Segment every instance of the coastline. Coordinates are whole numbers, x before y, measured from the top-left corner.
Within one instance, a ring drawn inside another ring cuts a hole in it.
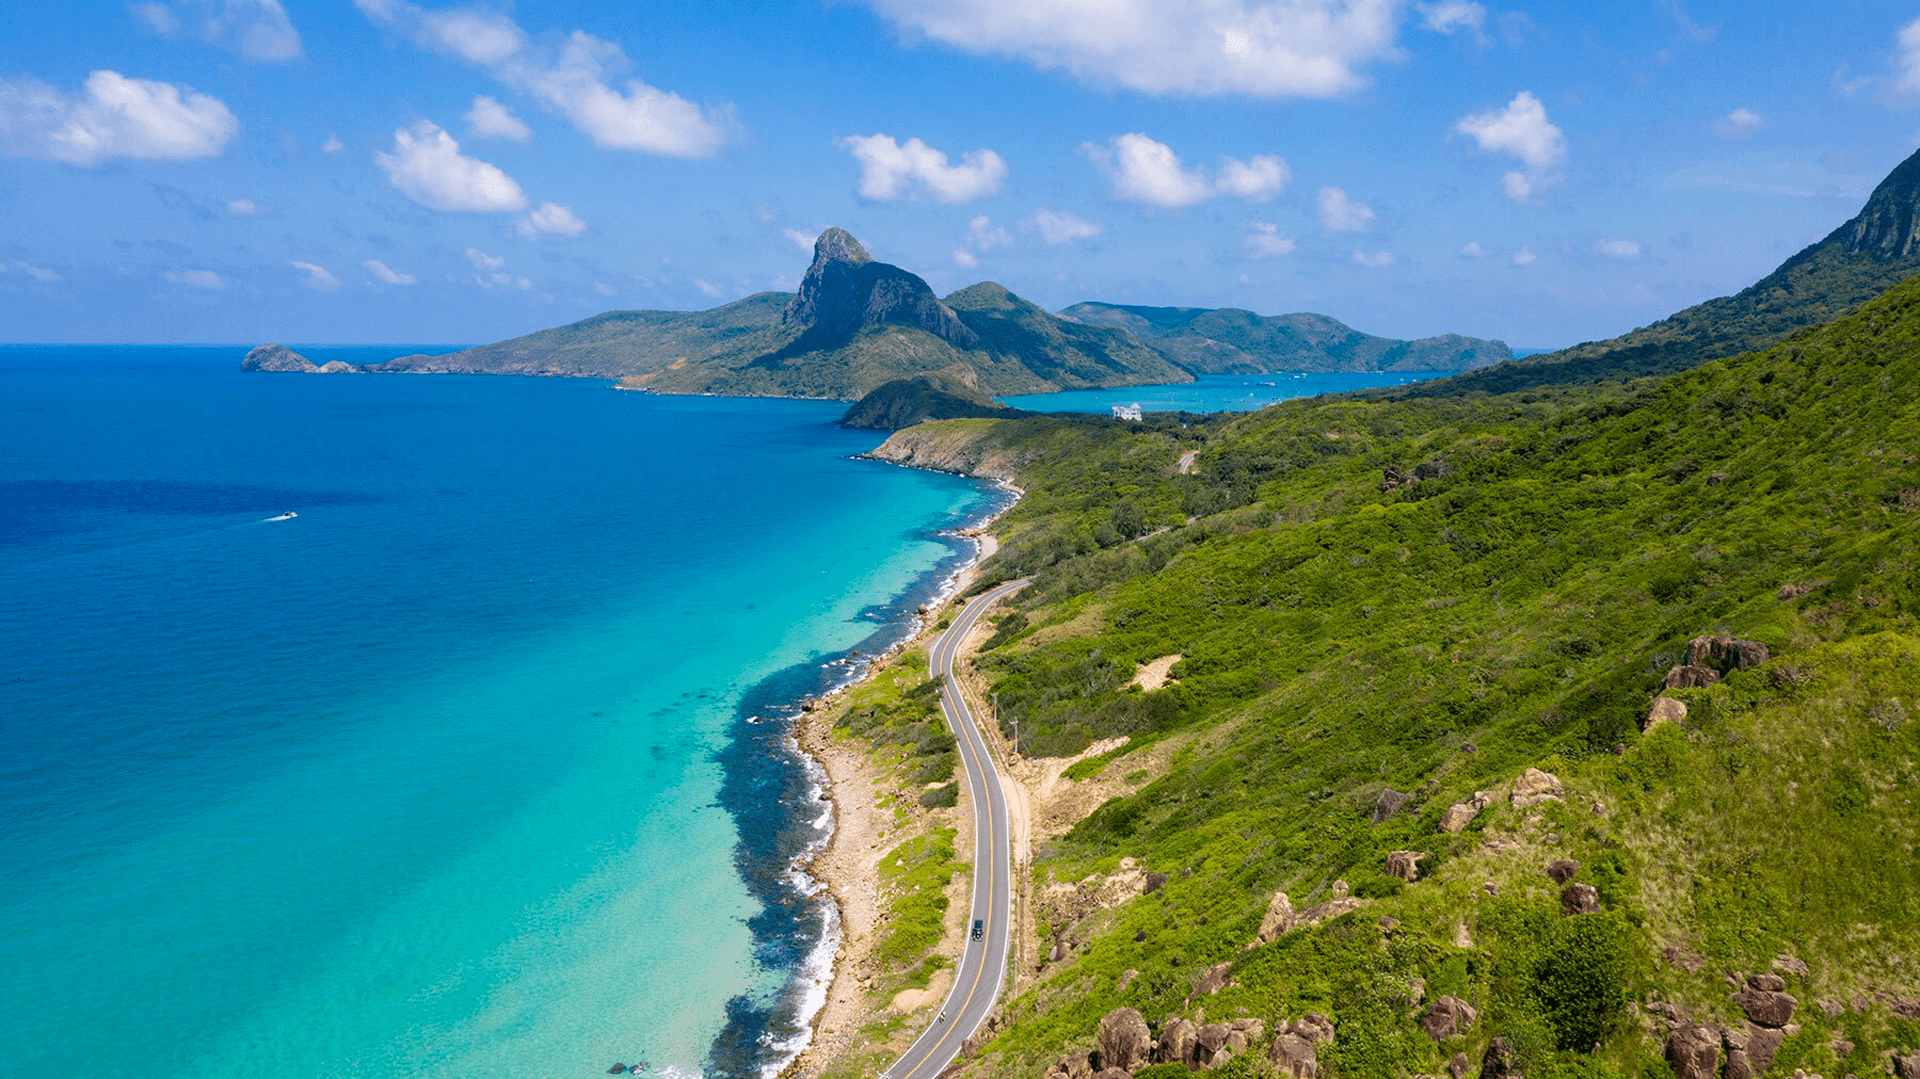
[[[982,565],[1000,546],[990,527],[1025,493],[1006,480],[994,480],[994,487],[1008,497],[979,521],[954,531],[974,544],[972,556],[945,577],[935,595],[918,614],[910,633],[860,666],[853,676],[803,705],[793,720],[789,743],[819,778],[817,795],[829,808],[827,836],[811,848],[800,873],[830,898],[832,932],[818,943],[824,962],[807,967],[824,970],[825,978],[818,982],[817,1005],[805,1019],[808,1035],[777,1073],[778,1079],[812,1079],[858,1042],[862,1026],[887,1005],[874,1006],[864,999],[869,983],[856,983],[850,973],[869,968],[881,935],[875,932],[881,918],[880,841],[885,823],[875,802],[892,784],[861,747],[835,742],[828,705],[851,688],[873,677],[888,660],[933,638],[941,612],[978,581]],[[938,977],[916,1008],[937,999]]]

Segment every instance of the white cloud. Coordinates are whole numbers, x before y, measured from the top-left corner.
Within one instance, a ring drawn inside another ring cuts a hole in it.
[[[238,216],[249,216],[258,212],[258,205],[251,200],[240,198],[226,200],[226,208],[229,213]]]
[[[331,155],[335,155],[345,152],[346,148],[343,142],[335,134],[330,134],[321,147],[321,152]]]
[[[362,266],[377,279],[386,284],[396,286],[414,285],[418,281],[414,275],[393,270],[380,260],[367,259],[362,262]]]
[[[1282,257],[1291,254],[1296,249],[1296,242],[1292,237],[1279,232],[1276,224],[1256,221],[1251,223],[1243,236],[1243,243],[1249,257],[1254,258]]]
[[[466,256],[475,269],[483,271],[496,271],[502,269],[507,265],[504,257],[490,255],[475,248],[470,247],[465,250]]]
[[[1358,232],[1367,229],[1375,216],[1374,211],[1366,204],[1353,200],[1342,188],[1326,187],[1319,191],[1317,198],[1320,221],[1324,230],[1329,233]]]
[[[11,269],[16,269],[42,283],[50,283],[60,279],[60,275],[53,271],[28,263],[20,262],[12,265]],[[6,272],[10,269],[6,263],[0,263],[0,272]]]
[[[374,159],[394,187],[418,204],[442,211],[507,212],[522,209],[528,201],[519,184],[496,166],[461,154],[458,142],[432,122],[422,120],[409,129],[396,129],[393,151],[376,153]]]
[[[1084,80],[1158,94],[1244,94],[1266,97],[1329,97],[1352,90],[1366,81],[1356,68],[1393,53],[1398,0],[1125,0],[1095,4],[1082,0],[866,0],[875,10],[907,31],[971,52],[1018,57],[1042,68],[1065,70]]]
[[[1142,133],[1128,133],[1116,137],[1106,144],[1084,143],[1080,150],[1112,181],[1114,199],[1168,208],[1185,207],[1225,194],[1251,201],[1264,201],[1280,193],[1292,177],[1285,159],[1272,155],[1256,155],[1244,162],[1231,157],[1223,157],[1217,180],[1209,177],[1204,167],[1187,168],[1171,148]]]
[[[577,237],[587,229],[586,223],[574,214],[570,208],[549,201],[542,204],[516,222],[516,232],[521,238],[532,239],[544,236]]]
[[[1734,109],[1725,116],[1716,121],[1715,128],[1718,133],[1727,137],[1742,137],[1752,133],[1764,124],[1764,117],[1757,111],[1744,107]]]
[[[1439,2],[1416,4],[1417,10],[1422,14],[1424,26],[1429,30],[1449,36],[1464,29],[1477,38],[1483,38],[1487,12],[1483,5],[1467,0],[1439,0]]]
[[[960,165],[950,165],[947,155],[912,137],[903,145],[890,136],[879,134],[868,136],[850,136],[837,139],[835,145],[849,152],[862,166],[858,192],[862,200],[889,201],[916,195],[947,203],[965,203],[997,192],[1008,171],[1004,160],[991,149],[979,149],[964,154]]]
[[[508,272],[504,269],[508,261],[503,257],[490,255],[475,248],[465,248],[465,255],[476,270],[481,271],[474,279],[476,283],[487,289],[531,290],[532,284],[528,278]]]
[[[156,33],[169,38],[189,28],[200,40],[258,61],[289,61],[302,55],[301,38],[278,0],[172,0],[165,2],[134,3],[129,10]]]
[[[709,108],[631,78],[620,89],[612,85],[615,74],[631,64],[618,44],[575,30],[556,45],[538,43],[503,13],[476,7],[427,10],[405,0],[354,0],[357,7],[372,21],[392,28],[425,47],[481,67],[501,83],[524,92],[563,115],[601,147],[684,157],[712,157],[729,139],[735,126],[730,107]]]
[[[968,269],[978,268],[979,260],[972,252],[964,248],[956,248],[953,253],[953,260],[956,266]]]
[[[1465,257],[1474,258],[1484,258],[1488,253],[1478,241],[1470,241],[1459,249],[1459,254]]]
[[[238,132],[239,122],[223,102],[185,86],[127,77],[107,69],[90,73],[82,95],[69,95],[35,79],[0,80],[0,151],[12,156],[41,157],[89,167],[115,157],[155,160],[183,160],[217,156]]]
[[[341,283],[330,271],[314,263],[302,261],[291,261],[290,265],[306,274],[303,283],[309,287],[320,290],[331,290],[340,288]]]
[[[983,252],[1004,248],[1012,245],[1012,236],[1006,228],[994,225],[988,215],[978,215],[970,220],[969,227],[968,243],[972,249]]]
[[[1902,26],[1897,35],[1898,61],[1899,70],[1896,89],[1905,94],[1920,93],[1920,17]]]
[[[703,294],[711,298],[718,298],[724,294],[724,290],[719,286],[704,278],[696,278],[693,283]]]
[[[1568,152],[1563,132],[1548,120],[1543,104],[1529,91],[1521,91],[1502,109],[1466,116],[1455,124],[1455,132],[1473,137],[1482,151],[1508,154],[1522,160],[1525,171],[1509,171],[1503,175],[1503,186],[1507,197],[1515,201],[1526,201],[1543,185],[1554,178],[1554,170],[1565,161]]]
[[[1527,246],[1523,246],[1510,258],[1513,264],[1519,266],[1531,265],[1537,260],[1537,256]]]
[[[1064,211],[1057,211],[1042,207],[1035,210],[1028,220],[1032,227],[1038,230],[1043,241],[1051,247],[1096,237],[1104,232],[1104,225]]]
[[[224,289],[225,283],[217,273],[209,270],[191,270],[187,271],[164,271],[162,277],[168,282],[201,289],[214,290]]]
[[[800,229],[788,227],[781,230],[782,235],[804,252],[811,254],[817,238],[818,232],[810,233]]]
[[[1394,264],[1395,258],[1391,252],[1381,251],[1370,253],[1354,250],[1352,254],[1353,260],[1358,264],[1372,268],[1380,269],[1389,267]]]
[[[1642,253],[1642,247],[1639,242],[1627,239],[1603,239],[1595,242],[1593,246],[1595,253],[1614,259],[1629,260],[1638,258]]]
[[[470,109],[465,115],[470,135],[479,138],[502,138],[523,142],[527,141],[531,136],[530,128],[497,100],[489,96],[482,95],[475,98]]]

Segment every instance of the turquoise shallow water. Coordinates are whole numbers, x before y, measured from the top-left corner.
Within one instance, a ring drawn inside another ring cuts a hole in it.
[[[665,1073],[750,1074],[777,1063],[806,1005],[804,971],[827,917],[784,871],[823,810],[773,722],[786,702],[845,668],[820,666],[856,644],[872,651],[964,552],[943,530],[983,512],[991,496],[968,480],[848,459],[876,438],[832,428],[833,403],[636,396],[584,381],[462,377],[241,375],[238,348],[0,348],[0,813],[11,823],[0,866],[0,1075],[585,1077],[643,1058]],[[320,361],[395,355],[385,350],[310,349]]]
[[[1194,412],[1253,411],[1284,400],[1362,389],[1400,385],[1446,376],[1448,372],[1332,373],[1302,372],[1252,375],[1202,375],[1190,383],[1072,391],[1001,398],[1007,405],[1042,412],[1085,412],[1106,413],[1115,405],[1139,404],[1145,412],[1189,411]]]

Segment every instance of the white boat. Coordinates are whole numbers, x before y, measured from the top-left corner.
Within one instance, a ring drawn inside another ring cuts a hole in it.
[[[264,519],[269,522],[290,520],[297,518],[297,512],[290,510],[281,515]]]

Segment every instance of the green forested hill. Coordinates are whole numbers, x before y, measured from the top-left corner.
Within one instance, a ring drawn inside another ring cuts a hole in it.
[[[1449,334],[1408,341],[1364,334],[1328,316],[1308,312],[1266,317],[1247,310],[1140,306],[1085,302],[1063,309],[1060,316],[1079,322],[1125,330],[1182,367],[1199,374],[1250,374],[1289,371],[1445,371],[1470,370],[1513,359],[1506,343]]]
[[[1613,339],[1593,342],[1395,391],[1393,396],[1455,396],[1478,392],[1499,394],[1546,387],[1622,381],[1677,372],[1739,352],[1767,347],[1798,330],[1834,318],[1920,270],[1920,232],[1915,226],[1920,204],[1920,151],[1883,179],[1858,215],[1815,244],[1805,248],[1760,281],[1734,295],[1710,300]]]
[[[1132,1007],[1160,1037],[1184,1020],[1260,1019],[1261,1027],[1227,1070],[1252,1075],[1300,1048],[1275,1036],[1288,1021],[1323,1013],[1336,1035],[1315,1045],[1319,1076],[1443,1075],[1457,1052],[1465,1073],[1592,1077],[1642,1077],[1680,1074],[1716,1076],[1734,1048],[1751,1072],[1883,1075],[1898,1054],[1920,1050],[1920,393],[1920,281],[1762,352],[1718,361],[1612,400],[1303,401],[1199,424],[958,419],[897,433],[882,456],[1016,472],[1029,495],[1008,517],[990,579],[1035,574],[983,658],[1004,728],[1029,755],[1063,755],[1121,733],[1130,744],[1067,773],[1125,775],[1142,783],[1036,854],[1034,891],[1113,873],[1123,857],[1167,878],[1155,892],[1091,914],[1050,906],[1045,931],[1063,942],[969,1067],[974,1074],[1044,1076],[1092,1048],[1102,1016]],[[1696,637],[1741,640],[1753,667],[1729,667],[1725,646],[1696,646],[1716,685],[1662,690]],[[1130,686],[1138,663],[1177,654],[1173,685],[1148,692]],[[1420,1028],[1442,997],[1473,1009],[1470,1023]],[[1684,717],[1641,729],[1661,696],[1684,704]],[[1317,903],[1326,920],[1289,931],[1279,892],[1297,915]],[[1536,787],[1513,788],[1528,767],[1551,774]],[[1187,1070],[1134,1062],[1159,1079]]]

